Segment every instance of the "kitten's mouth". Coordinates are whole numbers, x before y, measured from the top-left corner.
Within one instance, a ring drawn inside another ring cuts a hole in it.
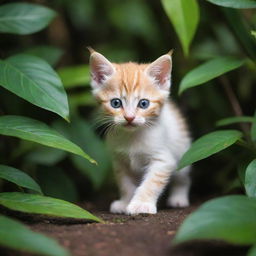
[[[128,129],[132,129],[137,127],[139,126],[133,123],[128,123],[128,122],[122,125],[124,126],[124,127]]]
[[[123,125],[126,127],[136,127],[136,125],[132,123],[127,123]]]

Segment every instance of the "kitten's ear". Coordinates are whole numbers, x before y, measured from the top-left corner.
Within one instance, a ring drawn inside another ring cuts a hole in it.
[[[114,66],[112,65],[110,61],[109,61],[101,54],[97,52],[90,48],[89,47],[90,54],[91,52],[90,61],[90,66],[92,81],[92,86],[95,87],[102,85],[104,81],[111,77],[114,74],[115,70]]]
[[[171,54],[172,56],[172,51],[171,51],[167,54],[163,55],[156,60],[148,66],[145,70],[146,74],[151,78],[153,79],[156,84],[161,88],[159,89],[169,90],[170,86],[170,81],[172,66],[172,61]]]

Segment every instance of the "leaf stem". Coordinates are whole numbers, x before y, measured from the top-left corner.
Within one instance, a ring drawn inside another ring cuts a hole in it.
[[[256,155],[256,150],[253,144],[252,147],[249,143],[241,139],[239,139],[236,143],[236,144],[245,148],[252,152],[252,153]]]
[[[243,116],[243,112],[239,102],[226,76],[222,75],[224,76],[219,77],[219,79],[224,89],[226,95],[228,99],[234,113],[237,117]],[[250,126],[249,128],[248,124],[243,123],[239,123],[240,128],[241,128],[244,133],[247,140],[249,140]]]

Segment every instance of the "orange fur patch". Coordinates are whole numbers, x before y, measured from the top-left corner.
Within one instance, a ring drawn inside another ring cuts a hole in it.
[[[131,62],[119,64],[113,63],[116,71],[114,75],[107,81],[105,86],[100,90],[98,92],[96,96],[97,101],[103,105],[103,109],[108,113],[116,116],[119,115],[123,115],[125,111],[120,111],[120,109],[116,109],[112,108],[109,104],[110,100],[114,98],[126,99],[135,98],[139,101],[141,99],[148,99],[150,102],[150,106],[146,109],[137,108],[136,113],[137,116],[141,116],[146,118],[151,116],[155,116],[159,114],[160,109],[164,103],[165,97],[156,86],[145,73],[144,71],[148,64],[139,64]]]

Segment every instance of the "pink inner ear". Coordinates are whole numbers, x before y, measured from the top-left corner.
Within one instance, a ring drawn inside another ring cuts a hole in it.
[[[111,75],[113,72],[111,68],[110,69],[107,65],[101,64],[96,64],[98,63],[94,64],[93,63],[92,70],[92,79],[98,83],[104,82],[103,81],[106,77]]]
[[[95,82],[99,84],[103,82],[106,78],[106,77],[111,76],[114,72],[113,66],[112,65],[104,56],[97,53],[97,55],[95,54],[92,55],[90,61],[91,74],[92,78]]]
[[[170,79],[171,65],[171,60],[168,55],[168,57],[162,56],[150,65],[148,69],[148,75],[155,79],[157,83],[158,83],[161,85],[165,85],[167,81],[171,80]]]

